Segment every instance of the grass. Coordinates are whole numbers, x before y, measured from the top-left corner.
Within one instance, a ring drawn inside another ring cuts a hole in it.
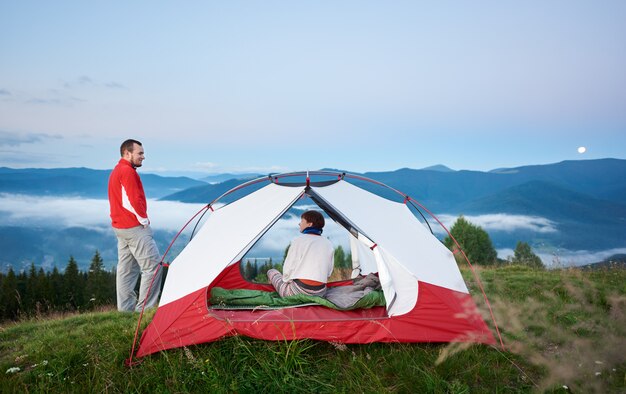
[[[141,364],[128,369],[123,362],[129,355],[137,319],[137,314],[124,314],[109,310],[78,315],[60,315],[35,318],[0,326],[0,392],[215,392],[219,393],[280,392],[448,393],[501,392],[626,392],[626,270],[584,271],[571,270],[541,271],[518,267],[476,269],[489,298],[507,350],[480,345],[438,344],[384,344],[350,345],[307,340],[272,342],[235,337],[216,342],[167,351],[144,358]],[[489,313],[470,271],[464,270],[464,275],[479,307],[489,321]]]

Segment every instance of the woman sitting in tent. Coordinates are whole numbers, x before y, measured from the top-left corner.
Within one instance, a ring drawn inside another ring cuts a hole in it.
[[[274,269],[270,269],[267,273],[268,278],[281,297],[291,296],[297,294],[303,294],[323,297],[326,292],[326,284],[334,266],[334,248],[329,240],[321,236],[325,222],[323,215],[317,211],[311,210],[303,213],[299,224],[301,235],[292,241],[283,265],[283,274]]]

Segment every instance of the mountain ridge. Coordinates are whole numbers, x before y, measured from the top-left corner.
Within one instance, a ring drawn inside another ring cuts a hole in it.
[[[108,180],[111,170],[100,170],[78,167],[51,169],[39,169],[35,168],[17,169],[2,167],[0,171],[0,192],[16,194],[53,196],[67,196],[93,198],[107,198],[108,188]],[[140,173],[146,195],[151,198],[158,198],[187,188],[207,184],[204,182],[185,177],[165,177],[149,173]]]
[[[495,247],[501,249],[513,249],[518,240],[524,241],[534,246],[557,251],[561,249],[597,251],[626,249],[626,160],[614,159],[568,161],[545,165],[531,165],[489,172],[466,170],[439,171],[435,170],[402,168],[394,171],[355,173],[385,184],[408,195],[439,216],[503,214],[527,218],[540,218],[551,224],[539,232],[534,226],[513,231],[497,230],[489,231]],[[11,169],[3,166],[0,170],[0,193],[42,196],[77,197],[106,199],[107,181],[110,170],[93,170],[86,168],[46,169]],[[45,250],[58,245],[62,255],[78,250],[85,256],[75,256],[77,260],[91,257],[98,244],[104,258],[113,258],[114,240],[98,241],[98,235],[76,229],[59,229],[52,232],[48,229],[34,227],[22,232],[0,222],[0,230],[5,256],[13,261],[20,257],[10,249],[20,247],[29,253],[21,260],[46,259]],[[192,203],[207,203],[245,182],[237,178],[213,184],[184,177],[164,177],[148,173],[141,173],[147,198]],[[387,198],[402,202],[403,197],[393,191],[368,182],[351,179],[349,181]],[[237,191],[221,202],[228,202],[245,192]],[[246,189],[251,191],[261,187],[266,183],[260,182]],[[162,244],[166,244],[168,235],[163,233],[158,235]],[[68,248],[64,240],[76,246]],[[19,234],[30,240],[31,247],[26,239],[20,239]],[[11,214],[6,210],[3,215]]]

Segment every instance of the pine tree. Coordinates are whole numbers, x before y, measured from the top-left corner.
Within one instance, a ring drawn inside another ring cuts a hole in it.
[[[112,296],[106,271],[104,272],[103,261],[97,249],[91,261],[88,273],[87,272],[85,299],[90,307],[104,305],[112,303]]]
[[[62,301],[65,309],[72,310],[79,310],[83,308],[85,304],[84,299],[84,282],[83,275],[79,272],[77,263],[72,255],[64,272],[63,285],[63,294]]]
[[[1,319],[14,319],[18,317],[19,306],[17,284],[17,278],[12,268],[10,268],[3,281],[0,296],[0,303]]]
[[[249,281],[252,281],[254,278],[254,273],[253,264],[249,261],[251,260],[247,260],[247,261],[244,268],[244,278]],[[254,264],[255,267],[257,265],[255,264]]]
[[[334,267],[337,268],[347,268],[346,261],[346,256],[344,251],[341,245],[340,245],[335,248],[334,255]]]
[[[52,272],[49,277],[50,286],[50,290],[51,294],[49,299],[54,310],[63,310],[62,298],[63,292],[63,276],[59,272],[58,268],[55,266]]]
[[[18,305],[17,313],[18,317],[28,311],[27,305],[28,301],[28,297],[26,295],[29,284],[28,277],[27,273],[23,269],[16,277],[17,283],[17,287],[15,295]]]
[[[510,261],[514,264],[520,264],[529,266],[535,268],[546,268],[541,260],[532,250],[529,244],[525,242],[518,241],[514,253],[514,258]]]
[[[39,312],[48,312],[53,309],[52,298],[52,291],[50,282],[49,277],[46,273],[42,267],[40,267],[37,273],[37,291],[35,301],[36,299],[36,310]]]
[[[34,262],[31,262],[28,275],[26,278],[25,290],[22,294],[22,303],[23,307],[22,311],[29,314],[36,309],[37,302],[39,301],[39,287],[38,283],[37,272]]]

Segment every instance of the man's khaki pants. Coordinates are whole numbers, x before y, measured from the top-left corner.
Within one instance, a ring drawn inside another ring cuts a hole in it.
[[[160,260],[160,254],[153,238],[153,233],[150,227],[139,226],[127,229],[114,229],[118,242],[118,260],[116,280],[118,310],[130,312],[142,310],[145,300],[145,308],[156,307],[160,291],[162,270],[158,268]],[[140,275],[141,279],[138,298],[134,288]],[[151,282],[153,287],[150,289]],[[148,295],[149,288],[151,293]]]

